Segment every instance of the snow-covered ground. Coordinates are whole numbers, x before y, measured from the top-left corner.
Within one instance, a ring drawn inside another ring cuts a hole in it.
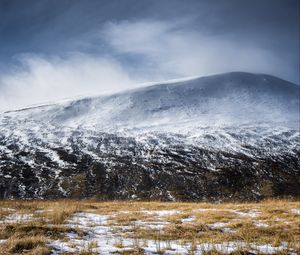
[[[84,211],[75,213],[62,225],[77,230],[85,231],[83,236],[73,231],[67,232],[63,239],[55,240],[49,240],[48,245],[51,247],[53,255],[58,254],[70,253],[77,254],[81,251],[91,251],[95,254],[109,255],[110,254],[120,254],[125,251],[129,252],[138,248],[143,250],[145,254],[151,255],[160,254],[170,255],[174,254],[196,254],[200,255],[212,250],[218,251],[224,253],[230,253],[242,249],[250,251],[254,254],[258,253],[269,254],[276,254],[281,251],[289,251],[289,254],[297,254],[290,250],[287,242],[282,242],[276,245],[256,243],[252,242],[248,243],[244,240],[211,243],[206,241],[194,243],[192,240],[185,240],[175,239],[166,240],[158,238],[154,239],[148,238],[135,237],[134,232],[138,229],[145,229],[158,231],[162,231],[172,223],[169,217],[178,216],[182,224],[200,224],[196,222],[201,218],[202,213],[215,212],[220,212],[219,208],[200,208],[187,211],[183,211],[178,209],[162,210],[146,210],[141,208],[139,211],[113,211],[105,213],[100,213],[95,210]],[[206,225],[210,230],[218,230],[222,233],[235,233],[236,231],[228,226],[233,223],[242,222],[245,218],[259,228],[267,228],[271,226],[264,221],[257,219],[262,212],[258,209],[245,210],[241,211],[237,209],[223,208],[221,212],[235,214],[236,218],[223,222],[215,222]],[[36,220],[32,214],[21,214],[10,209],[8,214],[1,219],[0,224],[24,223]],[[126,218],[132,216],[134,213],[140,215],[139,219],[133,220],[126,222]],[[295,208],[285,212],[291,214],[300,212]],[[45,212],[45,210],[37,210],[34,212],[40,219],[40,214]],[[125,217],[125,222],[118,222],[118,216]],[[0,245],[4,245],[7,240],[0,240]]]
[[[30,221],[33,219],[33,214],[26,214],[16,213],[13,213],[9,214],[2,219],[0,219],[0,224],[7,223],[22,223]]]
[[[142,212],[152,215],[156,220],[155,222],[138,220],[133,223],[129,226],[117,225],[110,225],[108,219],[116,215],[112,214],[106,215],[101,215],[90,213],[76,213],[70,220],[68,226],[79,228],[88,232],[88,236],[82,238],[73,233],[67,233],[68,241],[54,241],[51,245],[54,247],[53,254],[59,254],[63,252],[77,252],[81,250],[89,249],[100,254],[117,254],[122,251],[131,249],[137,247],[144,249],[145,254],[156,254],[160,252],[163,254],[189,254],[193,251],[199,255],[211,250],[215,250],[226,253],[230,253],[241,248],[248,248],[254,253],[275,254],[281,250],[286,249],[287,245],[283,243],[277,247],[270,244],[263,244],[247,243],[242,241],[217,243],[202,243],[195,246],[190,242],[183,243],[178,240],[165,241],[161,240],[137,239],[125,237],[130,233],[133,228],[153,228],[153,225],[162,229],[169,223],[164,221],[158,222],[160,218],[167,215],[179,214],[183,212],[176,210],[156,210],[148,211],[142,210]],[[225,226],[229,223],[216,222],[212,224],[207,224],[210,228],[215,229],[217,228],[224,232],[228,232],[233,231]],[[243,217],[250,216],[248,217],[255,218],[259,212],[255,213],[251,212],[245,213],[235,210],[234,212]],[[197,216],[191,216],[188,218],[183,218],[181,222],[188,224],[195,220]],[[260,223],[253,221],[259,227],[267,227],[267,224]],[[119,232],[115,230],[121,230]]]

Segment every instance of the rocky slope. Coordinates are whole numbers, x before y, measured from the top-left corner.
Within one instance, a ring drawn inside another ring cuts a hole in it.
[[[266,197],[283,196],[299,197],[300,171],[299,110],[299,86],[268,75],[244,73],[228,73],[179,81],[163,83],[115,94],[34,107],[0,114],[0,198],[23,198],[96,197],[100,199],[154,199],[177,200],[216,200],[239,199],[253,200]]]

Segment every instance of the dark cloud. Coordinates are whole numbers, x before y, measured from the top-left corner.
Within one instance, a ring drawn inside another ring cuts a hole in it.
[[[74,1],[70,0],[59,0],[54,1],[48,0],[0,0],[0,19],[1,57],[5,56],[9,57],[19,52],[28,51],[62,52],[68,49],[68,42],[82,36],[87,32],[98,28],[107,21],[118,21],[126,19],[134,19],[147,18],[163,20],[176,19],[184,17],[192,17],[193,21],[188,26],[206,33],[221,34],[243,41],[246,39],[256,43],[260,43],[266,47],[273,47],[279,49],[290,48],[294,51],[299,42],[299,0],[212,0],[208,1],[190,0],[185,1],[177,0],[128,0],[124,1],[116,0],[91,0],[87,1],[81,0]]]
[[[11,81],[10,74],[37,84],[29,74],[37,74],[38,62],[43,66],[58,66],[72,70],[73,59],[78,72],[78,54],[86,63],[109,63],[109,71],[117,67],[120,77],[126,76],[132,83],[149,79],[174,78],[180,76],[202,74],[226,71],[250,71],[270,73],[299,84],[299,0],[150,0],[86,0],[0,0],[0,90],[5,87],[5,92],[9,91],[7,80]],[[18,89],[22,82],[19,78],[17,85]],[[183,62],[179,66],[180,58]],[[59,65],[56,59],[60,59]]]

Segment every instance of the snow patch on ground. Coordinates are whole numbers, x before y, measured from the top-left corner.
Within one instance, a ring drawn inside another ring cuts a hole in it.
[[[229,223],[219,222],[214,222],[216,223],[208,224],[208,226],[212,229],[219,229],[223,231],[221,232],[231,233],[235,232],[235,231],[228,227],[225,226]]]
[[[299,214],[300,216],[300,209],[291,209],[291,212],[295,214]]]
[[[178,210],[142,210],[141,212],[148,214],[161,216],[165,216],[177,214],[182,213]]]
[[[255,226],[260,227],[269,227],[270,225],[266,223],[265,223],[262,221],[255,221],[253,222]]]
[[[195,216],[191,216],[186,218],[181,219],[181,222],[184,223],[188,223],[192,222],[196,220],[196,217]]]
[[[0,245],[5,243],[7,240],[5,239],[0,239]]]
[[[93,213],[81,212],[73,215],[71,219],[69,221],[69,225],[70,227],[77,226],[83,226],[85,227],[90,226],[101,225],[105,225],[107,224],[108,216],[105,215],[105,216]]]
[[[243,212],[235,210],[229,210],[232,212],[242,217],[249,217],[253,218],[258,217],[258,215],[261,213],[258,211],[253,211],[255,210],[247,212]]]
[[[33,218],[33,214],[26,214],[14,213],[12,214],[7,215],[9,216],[5,216],[1,221],[0,219],[0,224],[11,223],[21,223],[31,221]]]

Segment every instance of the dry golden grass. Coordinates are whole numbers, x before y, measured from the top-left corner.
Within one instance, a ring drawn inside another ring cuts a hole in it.
[[[50,248],[46,246],[47,242],[47,238],[45,236],[39,235],[35,235],[37,236],[25,236],[21,238],[13,236],[9,238],[5,244],[0,249],[0,254],[13,254],[22,253],[25,251],[29,251],[31,252],[26,254],[36,254],[43,255],[50,254],[51,252]]]
[[[288,248],[300,254],[299,242],[300,238],[300,215],[291,213],[291,209],[300,209],[300,201],[284,200],[268,200],[257,203],[222,203],[218,204],[208,203],[151,202],[114,201],[108,202],[99,202],[91,200],[76,201],[72,200],[60,200],[56,201],[0,201],[0,221],[11,213],[26,214],[33,214],[34,218],[30,222],[8,223],[0,223],[0,239],[8,239],[5,244],[0,245],[0,254],[12,254],[28,250],[29,254],[49,254],[49,248],[46,244],[50,240],[66,238],[65,234],[69,232],[75,232],[80,236],[85,235],[84,231],[67,227],[63,225],[75,212],[91,212],[104,215],[110,215],[110,226],[132,226],[132,232],[116,228],[116,232],[122,232],[125,236],[139,240],[155,240],[159,245],[159,241],[178,240],[183,243],[191,243],[190,253],[193,254],[193,247],[201,243],[218,243],[234,241],[242,241],[247,243],[270,244],[277,246],[284,242],[288,242]],[[137,221],[152,223],[159,222],[169,222],[161,229],[154,229],[136,225]],[[137,246],[128,251],[123,251],[117,254],[144,254],[143,248]],[[175,210],[179,212],[168,215],[160,215],[153,213],[157,210]],[[232,231],[224,231],[222,227],[210,227],[214,223],[222,223]],[[238,214],[237,211],[246,213],[257,212],[256,218]],[[194,221],[182,223],[182,219],[190,217],[195,216]],[[79,254],[94,254],[91,246],[88,250],[84,250]],[[254,222],[261,222],[268,225],[264,227],[257,226]],[[232,254],[245,254],[244,248]],[[114,246],[121,249],[123,245],[120,238],[120,242]],[[213,250],[206,254],[221,254]],[[282,250],[280,254],[287,254],[287,250]]]
[[[115,253],[115,254],[122,255],[146,255],[145,251],[143,251],[145,250],[139,247],[135,247],[137,248],[133,248],[129,250],[120,250],[116,252]]]
[[[124,213],[124,212],[119,213],[116,215],[111,216],[110,219],[113,222],[118,225],[129,225],[133,222],[140,220],[145,220],[147,219],[147,215],[141,212],[137,212],[133,211],[133,212]]]
[[[3,219],[11,213],[11,211],[6,208],[0,208],[0,220],[2,220]]]
[[[210,203],[202,202],[198,203],[178,202],[162,202],[154,201],[148,202],[126,201],[118,201],[100,202],[93,200],[80,200],[82,201],[75,200],[64,199],[60,200],[32,200],[28,201],[18,200],[4,200],[0,201],[0,209],[6,209],[8,208],[17,210],[19,212],[33,212],[37,210],[73,210],[82,211],[95,210],[101,213],[110,213],[122,211],[133,212],[131,211],[150,210],[180,210],[184,213],[185,212],[190,213],[191,210],[200,209],[209,209],[226,210],[230,209],[242,211],[248,211],[257,208],[270,212],[279,212],[275,210],[287,212],[291,209],[300,207],[300,202],[296,200],[278,200],[280,199],[266,200],[255,203]]]
[[[37,221],[33,221],[31,222],[26,223],[22,224],[21,223],[9,224],[2,224],[0,227],[1,231],[0,235],[0,239],[5,239],[9,238],[13,236],[20,238],[25,237],[29,235],[35,236],[40,235],[44,235],[52,238],[53,239],[61,239],[64,237],[65,233],[72,232],[76,233],[81,236],[87,234],[83,231],[76,228],[71,228],[66,226],[60,225],[49,225],[44,222]]]
[[[33,221],[23,223],[14,223],[0,224],[0,239],[7,239],[6,243],[0,246],[0,255],[8,254],[12,254],[23,253],[26,249],[26,254],[37,255],[46,255],[51,254],[51,248],[46,244],[50,239],[53,240],[57,239],[62,240],[66,239],[65,234],[71,232],[77,233],[79,236],[83,236],[87,234],[87,233],[81,230],[60,225],[50,225],[43,221],[34,219]]]

